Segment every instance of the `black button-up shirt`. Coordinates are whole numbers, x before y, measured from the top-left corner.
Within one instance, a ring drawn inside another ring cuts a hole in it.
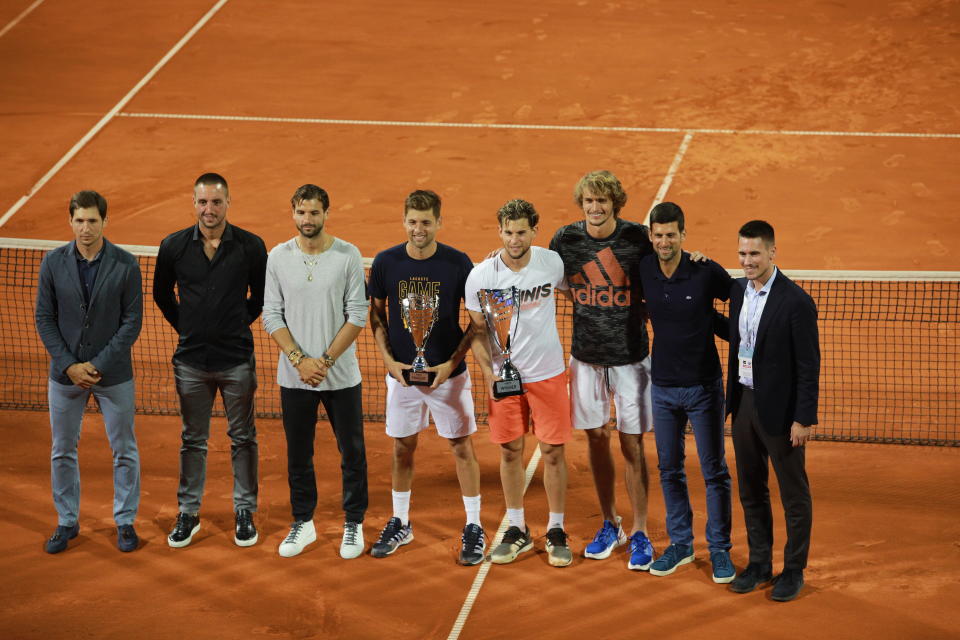
[[[652,382],[660,386],[692,386],[710,383],[723,376],[714,339],[717,313],[714,308],[714,299],[727,300],[733,279],[718,263],[708,260],[698,263],[691,262],[688,254],[684,252],[677,268],[670,278],[663,275],[657,255],[648,255],[640,261],[640,274],[647,310],[653,327]]]
[[[160,244],[154,275],[153,299],[180,337],[173,360],[207,371],[221,371],[249,361],[254,351],[253,337],[249,326],[262,312],[267,254],[262,238],[228,223],[213,258],[207,259],[198,225],[171,234]]]

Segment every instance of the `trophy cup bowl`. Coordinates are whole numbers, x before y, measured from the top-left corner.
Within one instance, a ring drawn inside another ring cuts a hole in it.
[[[432,384],[436,376],[435,372],[426,370],[428,364],[424,355],[425,345],[436,320],[439,300],[438,294],[428,295],[410,292],[401,301],[401,314],[405,328],[409,331],[416,349],[416,355],[412,363],[412,368],[403,370],[403,377],[407,384],[412,385],[428,386]]]
[[[524,393],[521,376],[511,359],[512,348],[510,330],[512,320],[515,315],[519,325],[520,299],[520,290],[514,286],[507,289],[480,289],[478,295],[482,312],[486,320],[491,341],[495,343],[503,356],[503,362],[499,374],[501,380],[493,381],[493,396],[497,399]]]

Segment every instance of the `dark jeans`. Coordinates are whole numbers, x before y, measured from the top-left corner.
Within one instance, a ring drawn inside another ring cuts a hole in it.
[[[255,366],[252,358],[250,362],[222,371],[205,371],[174,361],[174,372],[183,425],[180,458],[180,479],[178,493],[179,511],[196,515],[199,511],[205,486],[207,446],[212,408],[218,389],[222,398],[228,425],[228,435],[231,440],[231,458],[234,478],[233,501],[235,510],[244,509],[256,512],[258,491],[258,449],[254,416],[254,397],[257,386]]]
[[[281,387],[281,401],[284,431],[286,436],[291,507],[294,519],[300,521],[312,519],[318,498],[313,456],[319,404],[322,402],[329,419],[341,455],[342,503],[346,521],[362,523],[368,504],[367,470],[361,401],[361,384],[353,387],[330,391],[316,391]]]
[[[685,457],[685,427],[689,418],[695,439],[703,478],[705,483],[707,512],[706,535],[709,551],[728,551],[731,547],[731,483],[729,471],[725,460],[724,423],[724,392],[721,378],[709,384],[684,387],[651,386],[654,424],[661,484],[666,508],[666,527],[672,543],[682,545],[693,545],[692,514],[684,465]]]
[[[774,436],[767,433],[761,424],[755,407],[753,390],[744,387],[738,411],[733,422],[733,437],[738,475],[740,499],[744,513],[749,545],[749,562],[767,565],[772,563],[773,526],[768,484],[768,460],[772,463],[779,484],[782,504],[785,513],[787,540],[784,551],[784,569],[801,569],[806,568],[812,524],[812,500],[805,468],[805,447],[792,447],[788,433]]]

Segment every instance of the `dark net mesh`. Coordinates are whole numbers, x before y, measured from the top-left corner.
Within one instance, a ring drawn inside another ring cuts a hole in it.
[[[960,446],[957,373],[960,348],[960,282],[955,278],[927,280],[920,274],[896,274],[886,280],[848,278],[841,272],[823,273],[821,278],[794,278],[817,302],[822,351],[820,421],[814,436],[820,439]],[[0,408],[47,410],[47,354],[36,333],[33,314],[39,265],[51,242],[2,241],[0,252],[0,290],[4,296],[0,311],[0,337],[4,350],[0,373]],[[153,303],[150,291],[156,252],[143,247],[138,253],[145,287],[143,331],[133,350],[138,413],[177,415],[178,407],[170,360],[178,339]],[[364,330],[358,340],[357,351],[363,378],[363,412],[367,420],[384,420],[385,370],[369,330]],[[258,321],[253,326],[259,382],[257,416],[280,418],[279,393],[276,383],[277,349]],[[480,372],[469,355],[478,422],[486,421],[486,399]],[[562,343],[569,345],[571,329],[570,306],[565,300],[558,301],[558,322]],[[718,341],[722,362],[726,365],[726,343]]]

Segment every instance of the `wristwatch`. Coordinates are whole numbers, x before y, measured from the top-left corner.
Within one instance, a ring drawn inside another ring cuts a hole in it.
[[[321,356],[321,360],[323,361],[327,368],[331,368],[335,362],[335,358],[325,351]]]

